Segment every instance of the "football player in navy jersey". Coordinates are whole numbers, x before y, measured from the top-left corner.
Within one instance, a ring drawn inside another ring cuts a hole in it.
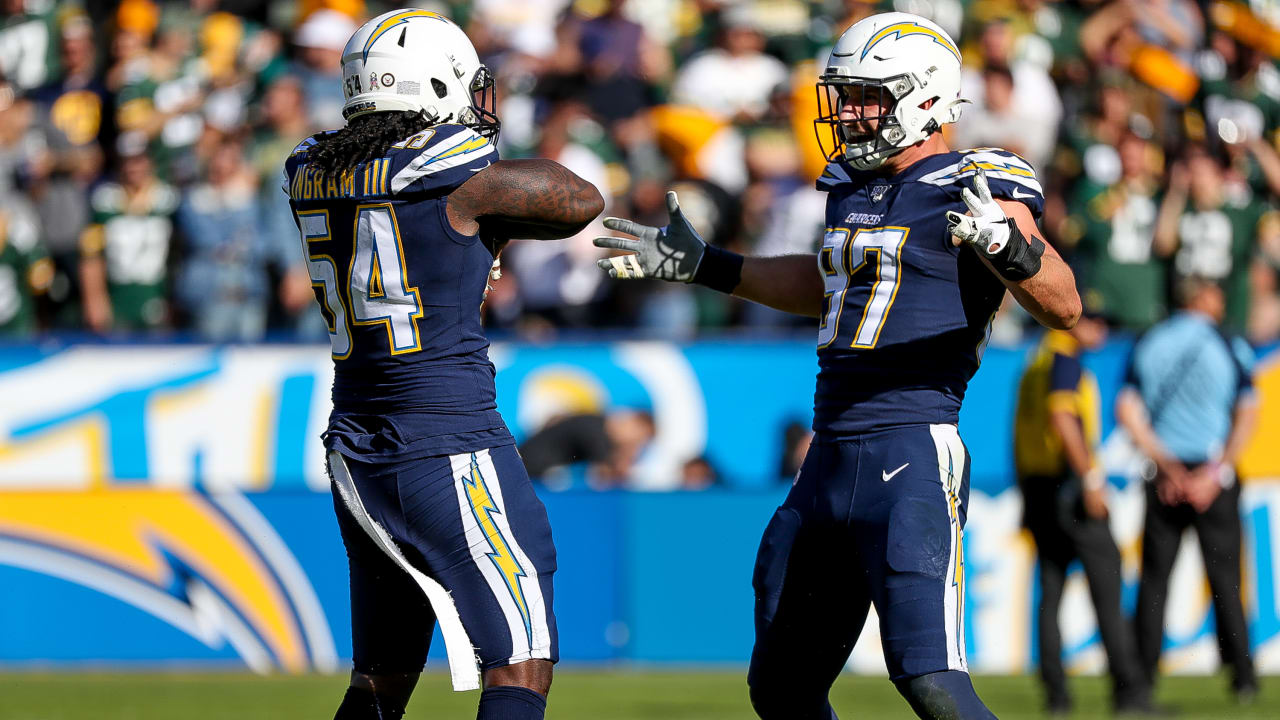
[[[1035,222],[1043,209],[1042,189],[1032,168],[1018,156],[996,148],[951,152],[939,130],[959,118],[960,53],[945,31],[926,19],[903,13],[884,13],[857,22],[841,36],[817,85],[821,113],[815,124],[829,163],[817,185],[828,193],[825,239],[817,256],[743,257],[705,244],[681,214],[674,194],[668,195],[670,225],[658,229],[610,217],[605,226],[634,238],[597,238],[596,245],[632,252],[600,261],[612,277],[697,282],[777,309],[818,318],[818,361],[813,443],[788,497],[765,529],[754,574],[756,639],[748,679],[754,711],[765,720],[832,720],[828,690],[849,656],[872,603],[877,609],[885,658],[893,682],[918,715],[925,718],[992,718],[971,685],[965,660],[963,531],[968,499],[969,462],[956,425],[967,382],[978,367],[992,319],[1006,291],[1048,328],[1070,328],[1081,312],[1072,272],[1043,240]]]
[[[593,186],[550,160],[499,160],[492,78],[462,30],[442,15],[420,9],[384,13],[361,27],[346,45],[342,58],[346,127],[305,139],[286,162],[286,188],[302,238],[303,254],[329,330],[335,367],[332,414],[324,438],[339,524],[350,563],[354,669],[336,718],[341,720],[399,719],[425,662],[433,627],[439,622],[455,689],[484,688],[477,717],[483,720],[538,720],[543,718],[558,643],[551,599],[555,554],[547,518],[496,408],[494,378],[479,314],[488,279],[506,237],[557,239],[577,233],[603,209],[603,199]]]

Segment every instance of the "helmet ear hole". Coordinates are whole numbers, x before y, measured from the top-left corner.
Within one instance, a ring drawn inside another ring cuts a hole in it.
[[[442,99],[447,95],[447,87],[443,82],[436,78],[432,78],[431,82],[433,89],[438,97]]]

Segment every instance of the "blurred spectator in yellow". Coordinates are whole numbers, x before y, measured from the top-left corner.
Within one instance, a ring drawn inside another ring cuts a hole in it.
[[[778,87],[788,82],[789,72],[780,60],[764,52],[765,41],[754,6],[747,3],[727,6],[721,13],[722,27],[715,46],[691,58],[678,70],[671,91],[671,101],[676,104],[695,107],[736,123],[753,123],[759,121],[769,108],[771,96]]]
[[[4,0],[0,5],[4,16],[0,20],[0,74],[8,78],[20,92],[38,87],[54,79],[59,72],[58,49],[58,4],[52,0]]]
[[[344,125],[341,108],[345,100],[341,88],[341,52],[347,41],[357,28],[356,22],[343,13],[325,8],[317,10],[305,19],[293,36],[293,42],[298,48],[297,58],[289,70],[300,79],[307,104],[307,112],[310,124],[314,127],[332,128]]]
[[[1162,256],[1173,255],[1174,278],[1197,276],[1217,282],[1223,289],[1226,301],[1223,327],[1236,334],[1244,332],[1248,319],[1250,298],[1249,267],[1254,254],[1258,224],[1266,208],[1256,200],[1246,186],[1232,186],[1226,182],[1221,164],[1201,146],[1190,146],[1183,159],[1173,164],[1155,230],[1155,252]]]
[[[170,246],[173,234],[173,216],[179,201],[178,191],[155,176],[150,158],[146,154],[146,137],[139,133],[127,133],[120,136],[117,149],[120,170],[117,178],[98,185],[91,194],[92,223],[85,230],[81,240],[80,276],[85,324],[94,332],[152,330],[168,325],[169,269]]]
[[[1097,456],[1101,427],[1101,407],[1096,379],[1082,362],[1083,352],[1100,349],[1107,337],[1106,320],[1087,309],[1070,331],[1053,330],[1046,333],[1020,379],[1014,426],[1014,452],[1017,483],[1024,500],[1023,524],[1031,533],[1036,545],[1040,601],[1038,610],[1039,666],[1050,714],[1069,713],[1072,703],[1063,664],[1059,609],[1070,566],[1078,559],[1083,565],[1112,681],[1112,703],[1116,714],[1150,709],[1149,690],[1142,675],[1133,637],[1124,617],[1121,600],[1122,583],[1121,556],[1108,524],[1106,475]]]
[[[177,297],[188,314],[199,337],[213,341],[253,341],[261,339],[265,331],[269,298],[267,264],[277,258],[275,245],[289,240],[265,236],[261,231],[261,210],[258,200],[258,179],[244,159],[244,146],[237,137],[219,137],[208,162],[204,180],[188,189],[182,199],[177,216],[178,226],[185,242],[182,266],[177,278]],[[296,240],[290,246],[296,250]]]
[[[1077,248],[1087,300],[1121,326],[1141,331],[1165,316],[1166,283],[1164,258],[1153,245],[1157,206],[1158,181],[1157,166],[1158,148],[1136,133],[1129,132],[1120,137],[1118,149],[1106,157],[1096,158],[1094,171],[1078,184],[1072,205],[1073,221],[1082,231]]]

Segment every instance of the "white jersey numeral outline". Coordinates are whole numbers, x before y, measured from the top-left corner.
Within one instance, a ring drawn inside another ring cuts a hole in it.
[[[415,352],[422,349],[417,320],[423,318],[423,308],[417,288],[408,285],[403,243],[392,203],[376,203],[357,206],[348,289],[353,324],[359,326],[385,324],[391,355]]]
[[[390,354],[395,355],[422,350],[417,320],[423,318],[423,308],[417,288],[408,285],[403,245],[393,206],[389,203],[358,205],[355,219],[351,260],[347,270],[346,290],[340,285],[336,259],[328,252],[315,252],[315,244],[332,240],[328,209],[297,212],[301,232],[304,255],[317,298],[325,309],[333,359],[348,359],[353,348],[349,325],[365,326],[383,324],[386,328]]]
[[[876,278],[872,284],[850,347],[856,349],[870,349],[875,347],[896,297],[900,278],[900,254],[911,229],[899,226],[887,226],[876,228],[861,228],[851,233],[848,228],[833,228],[827,232],[819,257],[819,265],[827,288],[823,298],[827,301],[825,312],[820,321],[818,349],[829,347],[838,335],[844,299],[854,276],[865,268],[872,268]],[[858,264],[853,266],[854,257],[860,258]]]

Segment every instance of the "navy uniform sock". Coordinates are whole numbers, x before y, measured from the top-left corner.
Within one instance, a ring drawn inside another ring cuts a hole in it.
[[[959,671],[941,671],[896,682],[897,689],[907,700],[918,716],[930,720],[996,720],[996,716],[984,705],[975,692],[968,673]]]
[[[544,696],[532,690],[517,686],[496,686],[483,690],[478,709],[477,720],[543,720],[547,702]]]
[[[404,714],[404,707],[396,707],[385,698],[380,698],[366,688],[348,687],[343,700],[333,720],[401,720]]]

